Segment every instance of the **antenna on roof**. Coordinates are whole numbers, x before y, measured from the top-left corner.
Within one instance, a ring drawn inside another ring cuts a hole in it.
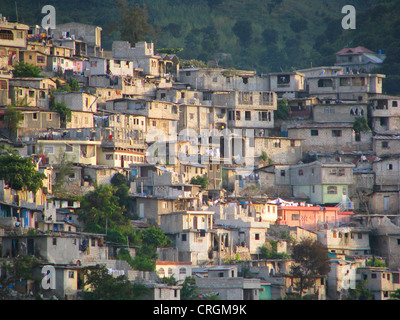
[[[15,5],[16,15],[16,22],[18,23],[19,22],[18,15],[17,1],[15,1]]]

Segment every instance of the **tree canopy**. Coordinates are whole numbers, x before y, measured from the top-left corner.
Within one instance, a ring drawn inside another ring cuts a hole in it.
[[[118,2],[122,18],[119,20],[118,27],[121,34],[121,39],[129,42],[132,46],[136,43],[141,41],[145,41],[149,36],[155,36],[155,30],[152,25],[148,23],[149,16],[147,10],[146,5],[141,6],[138,4],[134,4],[136,5],[131,8],[126,0],[120,0],[116,2]]]
[[[307,238],[308,239],[304,239],[293,247],[292,257],[296,263],[292,265],[290,272],[291,276],[294,280],[294,287],[299,293],[301,298],[305,290],[311,287],[315,284],[315,278],[318,276],[326,276],[330,270],[330,266],[328,252],[327,248],[321,242]]]
[[[85,285],[91,287],[90,291],[85,290],[82,297],[86,300],[138,300],[150,291],[149,289],[142,284],[137,283],[133,284],[129,281],[125,275],[116,277],[110,274],[105,266],[99,265],[84,268],[84,274],[86,278]]]
[[[22,61],[18,64],[14,66],[13,75],[14,78],[29,78],[33,77],[34,78],[41,77],[41,69],[38,67],[28,63],[26,63]]]
[[[43,181],[46,177],[42,172],[37,171],[34,163],[32,159],[27,157],[25,158],[19,156],[15,154],[9,154],[0,156],[0,179],[5,180],[5,183],[9,185],[12,189],[19,191],[32,191],[36,193],[43,185]]]

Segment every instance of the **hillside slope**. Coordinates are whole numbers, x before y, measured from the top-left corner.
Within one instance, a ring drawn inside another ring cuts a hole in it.
[[[377,0],[139,0],[127,0],[131,4],[145,5],[149,14],[149,21],[158,31],[156,36],[149,40],[154,41],[157,48],[184,48],[178,55],[185,59],[197,59],[205,61],[212,61],[219,66],[255,70],[260,73],[265,72],[288,71],[293,69],[319,65],[330,65],[334,63],[334,53],[344,47],[362,45],[372,50],[386,50],[388,58],[382,71],[389,72],[388,92],[394,93],[398,87],[392,77],[400,74],[399,54],[400,48],[400,29],[399,24],[400,2],[395,0],[391,1]],[[121,38],[118,28],[119,13],[115,0],[17,0],[18,20],[28,24],[40,24],[42,19],[41,8],[46,4],[54,5],[57,11],[57,24],[74,21],[98,25],[103,27],[103,46],[109,50],[113,41]],[[342,7],[349,4],[354,5],[357,11],[357,30],[342,30],[341,21],[344,16],[341,12]],[[16,20],[15,1],[0,0],[1,13],[12,20]],[[396,64],[393,70],[391,63]]]

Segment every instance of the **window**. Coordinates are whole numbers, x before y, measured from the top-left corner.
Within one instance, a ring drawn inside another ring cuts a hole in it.
[[[327,191],[328,194],[337,194],[337,187],[335,186],[328,186]]]
[[[303,171],[301,168],[298,172],[299,177],[300,176],[303,176]]]
[[[14,40],[14,36],[12,31],[8,30],[0,30],[0,40]]]
[[[372,273],[371,276],[372,279],[376,279],[377,278],[377,274],[376,273]]]
[[[251,112],[249,111],[245,111],[245,120],[250,121],[251,119]]]
[[[182,234],[181,240],[183,241],[187,241],[187,235],[186,234]]]
[[[277,77],[277,83],[279,87],[279,85],[283,86],[286,86],[290,84],[290,75],[281,75]]]
[[[184,275],[186,275],[186,268],[183,267],[179,269],[179,274]]]
[[[269,117],[268,112],[259,112],[259,120],[262,121],[268,121]]]
[[[261,234],[257,233],[255,235],[255,240],[260,240],[260,235]]]
[[[335,108],[331,107],[325,107],[324,109],[324,113],[327,114],[334,114],[335,112]]]
[[[5,80],[0,80],[0,89],[2,90],[6,90],[7,88],[7,81]]]
[[[318,130],[313,129],[312,131],[311,129],[311,136],[318,136]]]
[[[240,120],[241,118],[241,112],[240,111],[236,111],[235,114],[235,120]]]
[[[52,241],[52,243],[53,245],[57,245],[57,238],[53,238]]]
[[[54,154],[54,146],[48,145],[50,146],[44,146],[44,153],[47,154]]]
[[[37,59],[37,63],[45,63],[45,57],[43,56],[38,56]]]
[[[67,144],[65,146],[65,152],[71,153],[72,151],[73,153],[73,145]]]
[[[332,130],[332,136],[335,137],[341,137],[342,135],[342,130]]]
[[[364,236],[360,233],[358,233],[358,239],[362,239],[363,237]]]
[[[330,79],[319,79],[318,82],[318,86],[319,88],[326,87],[332,87],[333,85],[333,81]]]
[[[286,171],[285,170],[281,170],[280,173],[281,176],[284,177],[286,173]]]
[[[389,142],[388,141],[384,141],[381,143],[381,147],[384,149],[389,149]]]
[[[33,116],[33,120],[37,120],[38,118],[38,113],[33,113],[32,118]]]
[[[68,274],[68,278],[70,279],[74,279],[74,271],[69,271]]]
[[[388,164],[387,169],[389,170],[393,170],[393,164]]]
[[[293,221],[297,221],[300,220],[300,215],[298,214],[293,214],[292,213],[291,218]]]
[[[392,101],[392,107],[398,107],[398,101]]]

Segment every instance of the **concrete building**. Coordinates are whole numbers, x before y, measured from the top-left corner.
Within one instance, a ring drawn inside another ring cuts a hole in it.
[[[357,268],[364,265],[358,261],[352,261],[344,259],[330,259],[330,270],[328,274],[327,273],[326,284],[327,291],[326,293],[328,298],[334,300],[341,300],[345,298],[350,289],[356,289],[356,278]]]
[[[315,161],[311,163],[296,165],[290,167],[290,174],[291,184],[293,187],[293,195],[296,197],[308,197],[311,203],[320,204],[336,204],[340,203],[346,199],[349,193],[349,187],[353,182],[353,164],[339,163],[322,163],[318,161]]]
[[[209,92],[216,91],[230,91],[234,90],[245,91],[265,91],[269,90],[269,81],[267,77],[258,76],[254,71],[249,71],[211,68],[185,68],[179,70],[179,81],[190,85],[192,89]]]
[[[278,215],[277,224],[282,225],[286,225],[290,227],[300,227],[309,230],[315,230],[323,228],[327,226],[338,226],[349,222],[352,212],[341,212],[339,207],[326,207],[322,208],[318,206],[309,205],[301,206],[296,206],[284,205],[278,208]]]
[[[346,72],[371,72],[380,67],[386,58],[386,55],[382,53],[382,50],[376,53],[362,46],[359,46],[354,48],[344,48],[337,52],[336,53],[336,59],[335,66],[339,66],[343,68]]]
[[[384,156],[382,154],[379,159],[373,163],[373,171],[375,175],[374,191],[370,205],[374,213],[397,214],[399,209],[399,180],[398,173],[400,169],[400,156],[396,154]]]
[[[365,281],[366,285],[366,289],[372,292],[373,296],[373,300],[386,300],[391,299],[390,294],[395,292],[396,290],[400,289],[400,271],[394,271],[388,268],[380,267],[365,267],[357,269],[357,281]]]
[[[400,130],[400,113],[399,109],[400,97],[396,96],[380,95],[369,99],[371,115],[372,129],[379,132],[386,131],[396,131]]]
[[[74,111],[80,111],[96,113],[97,111],[97,98],[95,95],[85,92],[55,92],[54,94],[56,103],[65,103],[67,107]]]
[[[104,236],[99,234],[79,233],[61,235],[57,234],[37,235],[31,236],[27,235],[11,236],[4,236],[2,240],[2,256],[16,257],[18,255],[26,256],[27,255],[32,255],[43,258],[51,264],[87,265],[95,259],[108,259],[108,247],[104,245]]]
[[[63,39],[68,40],[81,40],[85,43],[87,47],[87,51],[85,55],[90,56],[99,57],[103,57],[103,51],[101,41],[101,36],[102,28],[98,26],[94,26],[80,23],[72,22],[73,23],[57,24],[57,28],[53,30],[55,42],[59,41]],[[74,54],[79,54],[76,50]]]
[[[269,90],[276,92],[279,98],[298,98],[301,93],[305,91],[306,87],[306,82],[305,75],[298,71],[290,72],[286,73],[282,72],[278,73],[272,73],[268,74],[269,82]]]
[[[308,94],[312,96],[317,96],[324,99],[355,100],[360,102],[367,101],[367,99],[376,95],[382,94],[382,83],[385,76],[380,74],[337,74],[333,75],[323,75],[307,77],[306,82],[308,90]]]
[[[218,266],[207,268],[206,272],[208,277],[196,277],[196,284],[198,287],[200,292],[205,293],[217,294],[222,300],[259,300],[259,292],[261,289],[261,280],[256,278],[250,279],[237,276],[237,266],[227,266]]]
[[[180,284],[184,282],[186,278],[192,276],[192,264],[191,262],[179,261],[156,261],[156,271],[157,273],[160,278],[169,277],[169,278],[174,277]]]
[[[312,123],[292,125],[287,125],[288,137],[292,139],[303,139],[302,144],[302,149],[304,153],[312,151],[334,153],[338,151],[366,151],[371,149],[372,143],[372,133],[368,131],[357,134],[354,132],[352,123],[343,123]]]
[[[322,100],[321,102],[313,105],[313,122],[320,122],[329,123],[334,122],[353,123],[358,118],[362,118],[367,119],[368,105],[365,101],[364,103],[355,101],[346,101],[326,100]]]
[[[9,22],[6,17],[1,17],[0,22],[0,69],[1,69],[8,73],[12,68],[16,64],[19,62],[20,50],[26,49],[27,38],[27,34],[29,29],[28,25],[13,22]]]
[[[172,239],[179,252],[179,261],[191,261],[193,265],[198,265],[210,260],[209,252],[213,245],[212,239],[213,225],[212,217],[215,212],[209,211],[183,211],[179,212],[173,212],[160,215],[160,227],[163,232]]]
[[[318,231],[318,240],[322,243],[327,247],[329,252],[333,253],[344,254],[348,256],[367,256],[371,255],[371,249],[369,239],[370,229],[353,227],[338,227],[325,230]]]

